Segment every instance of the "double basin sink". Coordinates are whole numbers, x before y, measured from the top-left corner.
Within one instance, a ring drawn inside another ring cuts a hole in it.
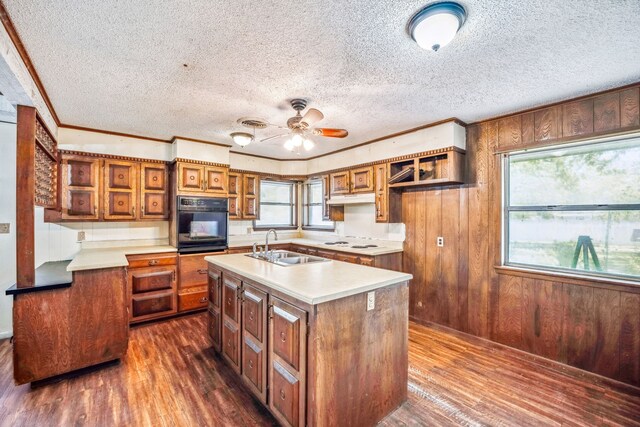
[[[283,250],[276,250],[271,252],[268,257],[260,254],[247,254],[246,256],[283,266],[288,266],[313,263],[324,262],[331,261],[325,258],[300,254],[295,252]]]

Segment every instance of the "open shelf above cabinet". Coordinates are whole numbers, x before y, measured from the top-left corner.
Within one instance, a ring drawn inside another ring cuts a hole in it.
[[[464,181],[464,161],[465,151],[456,147],[451,147],[444,150],[438,150],[430,154],[423,155],[390,163],[390,169],[389,188],[395,188],[457,184],[462,184]]]

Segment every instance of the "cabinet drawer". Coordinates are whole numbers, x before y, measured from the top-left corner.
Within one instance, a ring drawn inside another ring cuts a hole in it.
[[[177,261],[177,256],[175,253],[163,254],[153,254],[131,255],[127,256],[127,260],[129,261],[129,269],[136,268],[159,266],[175,265]]]
[[[345,262],[357,264],[359,260],[359,258],[357,255],[353,255],[344,253],[336,252],[334,259]]]
[[[300,381],[275,360],[271,372],[271,404],[273,409],[282,417],[287,421],[288,425],[295,426],[300,425]]]
[[[129,279],[131,286],[131,290],[132,294],[136,294],[148,292],[172,289],[174,288],[175,278],[175,267],[149,267],[147,268],[142,268],[129,270]]]
[[[205,308],[208,306],[209,299],[207,290],[203,291],[190,293],[180,294],[178,296],[178,308],[179,312]]]
[[[242,355],[243,361],[242,365],[244,377],[257,394],[261,401],[266,402],[265,387],[265,382],[266,378],[265,371],[265,364],[266,360],[264,356],[264,352],[260,346],[253,342],[254,341],[250,338],[246,336],[244,338]]]
[[[166,292],[149,295],[142,295],[138,296],[134,295],[132,298],[132,315],[133,319],[145,316],[170,314],[176,312],[175,295],[173,291]]]
[[[208,313],[209,317],[208,318],[208,331],[213,343],[214,348],[219,352],[221,348],[221,315],[220,311],[210,306]]]
[[[227,320],[223,320],[222,333],[223,347],[222,351],[224,356],[228,359],[231,364],[233,369],[239,373],[240,369],[239,362],[240,350],[239,346],[240,340],[240,331],[237,325]]]
[[[207,285],[208,279],[208,263],[203,259],[207,256],[212,255],[207,253],[205,254],[181,255],[179,257],[179,288],[182,289],[190,287]]]

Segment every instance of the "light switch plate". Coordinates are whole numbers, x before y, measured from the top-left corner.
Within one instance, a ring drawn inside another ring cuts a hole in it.
[[[80,242],[84,241],[86,237],[85,232],[83,231],[79,231],[77,237],[77,241]]]
[[[0,234],[9,234],[10,232],[10,223],[0,223]]]
[[[439,247],[443,247],[444,245],[444,238],[442,237],[437,237],[437,246]]]
[[[374,309],[375,307],[375,291],[372,291],[367,293],[367,311],[370,311]]]

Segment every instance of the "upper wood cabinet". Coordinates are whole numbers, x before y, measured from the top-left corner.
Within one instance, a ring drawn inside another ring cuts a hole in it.
[[[375,183],[374,187],[375,195],[375,216],[376,222],[388,222],[389,218],[388,191],[388,174],[389,166],[386,162],[385,164],[379,164],[375,166]]]
[[[105,160],[103,165],[104,199],[104,220],[134,220],[138,217],[136,215],[137,199],[137,175],[139,168],[139,163],[126,161]]]
[[[373,167],[365,167],[361,168],[353,169],[349,171],[350,177],[350,193],[359,193],[374,192],[374,181],[373,176],[374,174]]]
[[[150,163],[141,163],[140,168],[140,219],[168,219],[169,215],[167,186],[168,180],[168,170],[166,165]]]
[[[100,219],[99,202],[100,180],[100,166],[101,160],[99,159],[71,155],[73,156],[63,156],[61,162],[61,220],[96,220]]]
[[[242,174],[233,172],[229,172],[228,179],[228,200],[229,218],[230,220],[242,218]]]
[[[329,175],[330,187],[330,195],[339,195],[360,193],[373,192],[374,190],[374,171],[372,166],[370,166],[333,173]]]
[[[228,168],[220,166],[199,165],[180,161],[177,163],[178,179],[177,186],[178,194],[216,196],[227,197],[228,191]]]
[[[229,217],[230,220],[238,220],[242,219],[246,220],[259,219],[259,213],[260,176],[256,174],[244,174],[239,172],[231,171],[228,175],[228,185]]]
[[[60,211],[49,210],[45,211],[45,221],[78,221],[83,220],[106,221],[165,220],[169,218],[168,193],[168,169],[166,163],[156,162],[143,162],[63,153],[61,157],[60,169],[61,207]]]

